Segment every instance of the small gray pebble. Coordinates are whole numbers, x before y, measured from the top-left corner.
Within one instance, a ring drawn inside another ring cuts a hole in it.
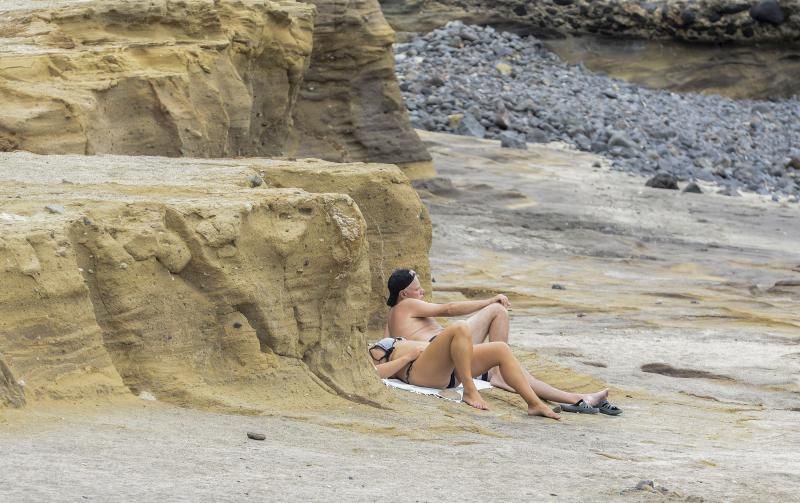
[[[247,432],[247,437],[250,439],[261,441],[265,440],[266,438],[265,434],[251,432]]]
[[[566,289],[563,285],[559,284],[555,283],[557,284],[552,284],[551,288],[553,289],[560,290],[564,290]]]

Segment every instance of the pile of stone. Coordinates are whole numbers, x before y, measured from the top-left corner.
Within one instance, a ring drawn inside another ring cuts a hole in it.
[[[440,29],[396,46],[396,71],[414,127],[501,140],[504,146],[524,148],[526,142],[545,143],[559,140],[578,149],[605,155],[616,169],[647,176],[661,174],[673,176],[679,180],[715,182],[725,194],[734,195],[744,191],[770,195],[775,199],[797,201],[800,197],[800,97],[777,101],[734,100],[722,97],[651,90],[590,72],[581,65],[565,64],[536,38],[453,22]]]

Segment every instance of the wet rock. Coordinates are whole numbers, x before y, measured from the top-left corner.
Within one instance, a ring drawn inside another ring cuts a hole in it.
[[[261,433],[251,432],[247,432],[247,437],[250,439],[255,440],[262,441],[266,439],[266,435]]]
[[[563,285],[555,283],[551,285],[551,289],[558,290],[566,290],[566,289]]]
[[[668,174],[658,174],[648,180],[645,185],[649,187],[661,189],[675,190],[679,189],[678,185],[678,181],[676,177],[672,175]]]

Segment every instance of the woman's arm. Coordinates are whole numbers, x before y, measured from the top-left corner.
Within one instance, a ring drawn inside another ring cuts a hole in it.
[[[385,363],[376,365],[373,363],[381,378],[390,378],[399,372],[403,367],[417,359],[424,350],[422,347],[415,347],[414,350],[400,357]]]

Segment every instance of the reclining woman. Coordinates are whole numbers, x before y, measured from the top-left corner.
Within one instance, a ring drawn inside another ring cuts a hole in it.
[[[513,355],[508,345],[503,342],[489,342],[474,346],[469,326],[463,321],[450,324],[429,342],[413,341],[400,338],[385,338],[369,347],[370,356],[381,378],[397,378],[409,384],[435,388],[454,387],[462,382],[464,389],[463,400],[471,406],[483,410],[488,409],[472,379],[486,373],[490,368],[498,367],[504,381],[527,402],[529,415],[561,419],[556,413],[536,395],[527,380],[518,361]]]

